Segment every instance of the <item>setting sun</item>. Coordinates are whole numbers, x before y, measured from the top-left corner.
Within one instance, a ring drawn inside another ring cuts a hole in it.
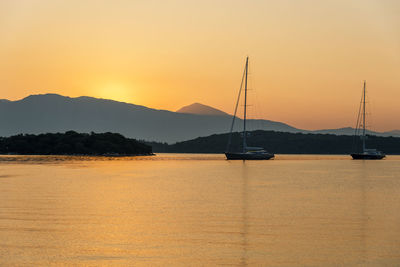
[[[128,88],[125,84],[116,82],[106,82],[102,85],[99,85],[95,87],[99,89],[94,89],[91,95],[99,98],[108,99],[124,102],[130,102],[133,98],[134,93],[132,88]]]

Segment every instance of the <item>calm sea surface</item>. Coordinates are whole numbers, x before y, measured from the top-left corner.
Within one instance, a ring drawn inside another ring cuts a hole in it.
[[[297,156],[279,155],[272,161],[226,161],[223,155],[160,154],[152,157],[113,158],[22,156],[0,156],[0,266],[15,266],[83,265],[87,266],[116,265],[170,265],[195,266],[201,265],[336,266],[400,266],[400,156],[391,156],[381,161],[352,161],[349,156]]]

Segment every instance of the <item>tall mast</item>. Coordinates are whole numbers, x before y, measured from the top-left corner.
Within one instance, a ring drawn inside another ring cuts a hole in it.
[[[362,137],[363,143],[363,154],[365,151],[365,147],[366,131],[366,117],[365,119],[366,113],[366,109],[365,105],[366,101],[366,81],[364,81],[363,94],[363,139]]]
[[[246,151],[247,144],[246,143],[246,117],[247,99],[247,91],[248,73],[248,57],[246,57],[245,75],[245,96],[244,109],[244,113],[243,136],[243,153],[247,152]]]

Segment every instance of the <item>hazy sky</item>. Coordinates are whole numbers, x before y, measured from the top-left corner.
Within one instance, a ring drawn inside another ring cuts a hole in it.
[[[372,128],[376,130],[388,130],[400,128],[400,1],[396,0],[289,0],[263,1],[259,0],[237,1],[210,0],[194,1],[142,0],[121,1],[50,0],[46,1],[0,0],[0,98],[16,100],[31,94],[56,93],[74,97],[84,95],[113,99],[161,109],[174,110],[194,102],[202,102],[232,114],[246,55],[250,57],[251,76],[250,114],[255,117],[285,122],[293,126],[306,129],[336,128],[355,125],[363,80],[366,79],[372,115]]]

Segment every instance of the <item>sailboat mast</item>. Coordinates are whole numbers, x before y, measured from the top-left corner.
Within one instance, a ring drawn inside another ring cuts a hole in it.
[[[364,81],[363,94],[363,152],[365,152],[365,147],[366,131],[366,106],[365,108],[366,100],[366,81]]]
[[[244,105],[244,109],[243,132],[243,153],[246,153],[246,146],[247,148],[246,139],[246,118],[247,100],[247,91],[248,73],[248,57],[246,58],[245,75],[245,94]]]

